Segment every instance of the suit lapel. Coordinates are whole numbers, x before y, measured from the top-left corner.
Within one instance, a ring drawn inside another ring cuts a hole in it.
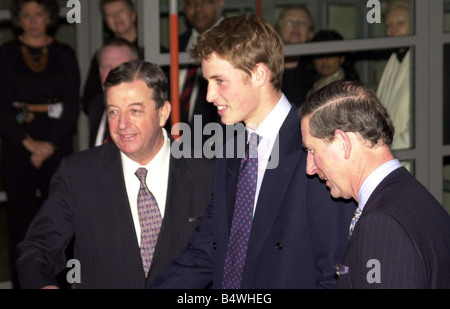
[[[124,241],[135,245],[136,250],[131,253],[126,253],[135,255],[135,260],[142,266],[141,256],[136,233],[128,199],[123,173],[122,163],[121,161],[119,149],[111,142],[105,147],[111,147],[106,149],[103,170],[100,176],[100,186],[103,190],[103,194],[107,197],[108,201],[107,205],[103,205],[103,207],[108,207],[115,221],[114,225],[118,227],[117,235],[123,237]]]
[[[162,252],[161,247],[165,242],[165,240],[169,240],[171,235],[176,227],[184,223],[178,221],[189,218],[189,212],[190,208],[185,206],[191,204],[187,202],[191,200],[192,191],[191,186],[192,186],[187,177],[188,168],[185,159],[183,158],[176,159],[171,156],[170,161],[168,188],[166,202],[165,213],[154,255],[154,260],[161,256]]]
[[[286,192],[291,181],[292,176],[296,169],[303,152],[301,145],[301,140],[300,127],[294,107],[292,108],[281,128],[278,137],[279,143],[275,143],[272,156],[276,155],[275,152],[279,150],[279,165],[275,168],[266,170],[260,191],[256,208],[255,216],[252,223],[252,229],[250,237],[243,277],[244,282],[260,252],[271,230],[278,213]]]

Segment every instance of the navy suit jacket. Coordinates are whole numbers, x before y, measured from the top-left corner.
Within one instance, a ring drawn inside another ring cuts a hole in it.
[[[335,265],[341,261],[348,238],[348,228],[356,205],[333,201],[325,185],[316,177],[311,178],[306,175],[306,153],[302,147],[300,127],[296,109],[292,107],[279,132],[279,165],[275,168],[266,170],[256,207],[247,253],[241,288],[334,288],[336,283]],[[212,284],[212,288],[221,288],[224,262],[228,244],[235,199],[240,158],[224,158],[217,161],[214,177],[212,200],[205,211],[202,221],[191,236],[189,244],[180,255],[153,283],[150,288],[204,288]]]
[[[79,260],[81,265],[81,282],[76,288],[142,288],[172,261],[186,245],[190,234],[197,225],[211,194],[211,183],[214,164],[213,160],[176,158],[171,157],[170,161],[169,180],[165,212],[149,275],[145,278],[136,234],[124,181],[120,152],[114,143],[109,143],[65,158],[52,180],[50,197],[42,207],[30,226],[25,240],[20,244],[21,254],[17,264],[21,288],[39,288],[51,284],[56,284],[55,275],[66,267],[66,259],[64,250],[74,235],[74,258]]]
[[[364,208],[362,214],[355,227],[342,265],[348,268],[340,275],[338,281],[338,288],[412,288],[416,289],[433,288],[450,288],[450,217],[440,204],[436,201],[423,185],[418,182],[405,168],[401,167],[390,174],[375,189]]]

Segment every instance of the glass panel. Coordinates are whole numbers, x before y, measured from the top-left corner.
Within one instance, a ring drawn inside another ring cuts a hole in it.
[[[59,22],[58,30],[55,34],[55,39],[59,41],[69,45],[70,46],[75,50],[76,50],[76,28],[75,24],[71,24],[67,23],[65,18],[61,18]]]
[[[450,213],[450,156],[445,156],[443,159],[443,205],[446,210]]]
[[[264,17],[275,24],[283,10],[300,4],[308,10],[312,18],[315,32],[321,29],[333,29],[337,31],[346,39],[359,39],[401,35],[397,32],[403,30],[402,35],[407,35],[414,34],[414,0],[383,0],[379,2],[381,6],[375,5],[367,7],[369,1],[348,0],[348,1],[330,0],[309,1],[273,1],[275,8],[268,12],[264,11]],[[398,28],[399,20],[406,21],[405,26],[410,26],[403,29]],[[394,25],[388,33],[385,25]],[[271,9],[267,5],[264,9]]]
[[[207,24],[212,25],[217,21],[217,16],[221,16],[223,15],[228,17],[232,16],[254,14],[255,12],[255,0],[231,0],[223,1],[225,5],[223,10],[223,14],[221,14],[222,9],[219,5],[221,1],[215,0],[191,0],[183,1],[179,0],[178,3],[179,16],[178,27],[178,32],[180,36],[180,51],[184,51],[189,37],[187,34],[188,30],[192,28],[198,28],[195,30],[204,31],[208,29],[201,29],[204,27],[203,22],[194,23],[195,18],[199,13],[200,11],[203,16],[212,17]],[[161,52],[168,52],[170,47],[170,37],[169,33],[170,29],[169,22],[169,0],[159,0],[160,14],[160,32]],[[190,4],[192,14],[186,14],[187,11],[184,5],[186,3]],[[188,16],[192,16],[191,23]]]
[[[7,9],[9,8],[9,5],[11,0],[0,0],[0,10]]]
[[[308,10],[313,24],[312,34],[322,29],[333,29],[337,31],[346,39],[359,39],[414,34],[414,0],[379,0],[380,5],[367,6],[368,1],[352,0],[341,1],[337,0],[275,0],[273,1],[262,1],[262,14],[265,19],[275,26],[286,9],[300,5]],[[246,14],[255,14],[255,0],[226,0],[224,14],[227,17]],[[160,36],[161,46],[165,51],[169,51],[169,0],[159,0],[160,14]],[[179,35],[183,34],[190,26],[185,14],[184,1],[178,0],[179,14]],[[397,30],[386,31],[386,21],[390,25],[397,25],[399,19],[403,19],[409,27],[405,28],[403,33],[398,34],[398,27],[393,27]],[[209,6],[217,6],[218,0],[187,0],[195,5],[201,5],[205,8]],[[293,24],[291,28],[298,28],[298,24]],[[179,46],[184,47],[184,41]],[[387,16],[384,12],[390,12]]]
[[[444,56],[443,63],[444,61],[443,70],[443,117],[443,143],[449,146],[450,142],[450,70],[450,44],[444,44]]]
[[[348,79],[352,78],[352,70],[356,69],[359,79],[365,84],[371,87],[377,94],[380,100],[386,107],[394,124],[396,131],[392,148],[394,150],[408,149],[414,147],[414,101],[413,91],[414,71],[413,67],[414,61],[414,48],[403,48],[396,49],[365,51],[343,54],[354,59],[347,64],[347,57],[341,66],[344,70],[344,78]],[[311,56],[313,59],[318,57]],[[315,81],[318,78],[316,74]],[[354,62],[353,66],[350,64]]]
[[[450,0],[444,0],[444,32],[450,32]]]

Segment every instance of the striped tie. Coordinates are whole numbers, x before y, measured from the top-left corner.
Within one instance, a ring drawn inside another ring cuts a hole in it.
[[[156,245],[160,229],[162,220],[159,208],[153,195],[147,187],[146,180],[147,170],[144,168],[139,168],[135,174],[140,179],[140,187],[138,197],[138,213],[141,230],[141,242],[140,249],[145,274],[146,278],[150,269],[153,255]]]
[[[189,120],[190,102],[192,93],[196,79],[197,72],[198,66],[196,65],[189,65],[188,69],[183,87],[183,90],[180,96],[180,116],[181,122],[189,123]]]
[[[355,226],[360,217],[362,212],[358,206],[355,210],[354,214],[354,218],[353,216],[349,229],[349,238],[351,237]]]

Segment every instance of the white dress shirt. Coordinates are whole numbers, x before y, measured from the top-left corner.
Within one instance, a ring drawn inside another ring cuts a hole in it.
[[[161,149],[156,155],[146,166],[142,166],[129,158],[125,154],[121,152],[121,157],[125,183],[133,220],[139,245],[140,245],[141,232],[139,221],[137,206],[138,195],[140,187],[140,182],[138,178],[135,174],[139,167],[143,167],[147,169],[146,183],[148,188],[154,196],[158,204],[162,218],[164,216],[167,193],[169,173],[170,155],[170,141],[167,133],[165,129],[162,129],[164,137],[164,143]]]
[[[276,145],[275,144],[279,131],[292,106],[283,94],[277,105],[273,109],[259,125],[255,132],[247,126],[247,130],[249,135],[254,132],[258,134],[261,138],[258,147],[258,167],[257,186],[255,196],[254,212],[256,210],[256,206],[262,182],[264,177],[265,171],[268,168],[275,168],[277,164],[273,165],[273,161],[269,165],[269,159],[275,146],[275,147],[279,147],[278,141]],[[274,155],[272,160],[277,160],[278,156]]]

